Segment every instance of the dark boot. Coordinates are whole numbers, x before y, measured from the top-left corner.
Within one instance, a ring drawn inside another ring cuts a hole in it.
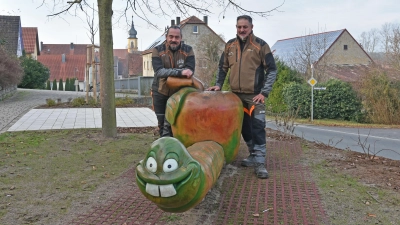
[[[241,161],[241,165],[245,167],[254,167],[256,164],[256,162],[253,154],[250,154],[249,156]]]
[[[263,179],[267,179],[269,176],[267,171],[265,167],[265,164],[261,163],[257,163],[254,168],[256,176],[257,176],[257,178]]]

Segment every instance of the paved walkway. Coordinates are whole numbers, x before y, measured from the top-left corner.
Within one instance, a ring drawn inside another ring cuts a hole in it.
[[[65,109],[33,109],[24,115],[7,130],[10,131],[39,130],[60,129],[68,129],[91,128],[102,128],[101,109],[99,108],[67,108]],[[148,108],[117,108],[116,111],[117,127],[140,127],[157,126],[157,120],[153,111]]]
[[[8,131],[26,130],[55,129],[92,128],[101,127],[101,119],[99,119],[100,114],[97,112],[102,110],[93,108],[89,109],[85,109],[84,113],[77,109],[59,109],[61,112],[56,109],[44,109],[44,111],[32,108],[46,104],[46,99],[61,99],[62,102],[65,102],[72,98],[82,97],[87,94],[84,92],[58,91],[45,90],[23,89],[18,89],[17,93],[10,97],[0,102],[0,133]],[[134,122],[137,126],[145,126],[141,124],[152,124],[149,126],[157,126],[152,123],[156,120],[154,113],[151,111],[134,110],[129,112],[130,119],[125,118],[126,112],[127,109],[117,109],[117,126],[123,127],[133,125]],[[85,121],[84,123],[80,117],[79,119],[75,116],[81,116],[85,114]],[[140,117],[141,113],[146,115],[148,119]],[[121,97],[126,94],[115,94]],[[44,121],[45,118],[50,121]],[[154,118],[150,116],[154,114]],[[63,110],[68,110],[67,112]]]

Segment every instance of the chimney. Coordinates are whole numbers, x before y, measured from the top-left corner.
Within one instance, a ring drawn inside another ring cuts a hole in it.
[[[207,16],[203,16],[203,21],[204,21],[207,26],[208,24],[208,17]]]
[[[75,43],[71,42],[70,47],[70,55],[74,55],[74,44]]]
[[[176,17],[176,24],[179,25],[180,25],[180,17]]]
[[[43,49],[43,41],[41,41],[40,44],[40,51],[44,50]]]
[[[62,54],[62,63],[65,63],[66,59],[66,58],[65,54]]]
[[[175,24],[175,20],[171,20],[171,26],[174,26]]]

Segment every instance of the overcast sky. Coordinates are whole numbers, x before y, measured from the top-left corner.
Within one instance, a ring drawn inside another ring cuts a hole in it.
[[[398,0],[284,0],[259,0],[238,0],[244,8],[260,11],[266,11],[283,4],[279,9],[266,18],[253,16],[254,31],[255,35],[263,39],[271,46],[278,40],[299,36],[312,33],[337,30],[346,28],[357,40],[363,31],[368,31],[373,28],[380,28],[385,23],[400,23],[400,5]],[[21,15],[22,27],[38,27],[39,35],[39,41],[50,44],[68,44],[72,42],[79,44],[87,44],[91,42],[88,36],[88,27],[84,15],[78,11],[78,16],[66,14],[50,18],[46,16],[61,9],[53,7],[55,0],[45,0],[46,4],[41,6],[42,0],[0,0],[0,15]],[[239,14],[235,11],[229,9],[224,18],[220,17],[221,8],[212,6],[208,15],[208,24],[216,33],[221,34],[228,40],[234,37],[236,32],[235,26],[236,18]],[[114,48],[126,48],[128,33],[133,12],[127,12],[127,18],[123,17],[118,20],[119,11],[124,7],[125,0],[114,0],[114,23],[113,28]],[[162,34],[162,30],[158,30],[151,27],[144,21],[134,15],[135,28],[138,32],[139,50],[144,50],[157,38]],[[169,24],[171,20],[180,15],[182,21],[186,16],[171,13],[166,6],[167,13],[171,16],[160,17],[146,13],[153,22],[162,29]],[[203,14],[192,13],[199,18],[203,19]],[[87,2],[97,2],[94,0],[87,0]],[[75,8],[70,12],[75,13]]]

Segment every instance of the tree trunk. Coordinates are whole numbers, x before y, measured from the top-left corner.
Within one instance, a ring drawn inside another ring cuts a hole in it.
[[[102,133],[104,137],[116,137],[117,133],[116,126],[115,93],[114,80],[113,68],[114,64],[113,57],[113,47],[112,24],[112,6],[113,0],[98,0],[99,29],[100,35],[100,75],[101,79],[100,88],[101,97],[102,117]]]

